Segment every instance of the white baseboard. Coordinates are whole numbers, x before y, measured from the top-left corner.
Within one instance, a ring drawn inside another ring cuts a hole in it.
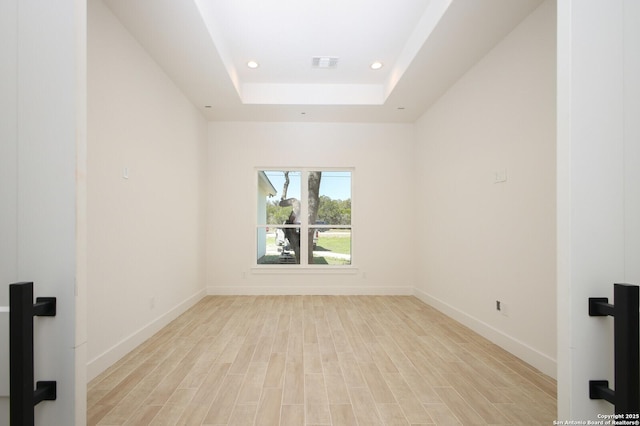
[[[555,379],[557,375],[557,361],[529,346],[523,342],[517,339],[462,311],[416,288],[413,294],[425,303],[437,309],[446,315],[466,326],[504,349],[549,376]]]
[[[366,287],[350,286],[248,286],[207,286],[207,295],[413,295],[414,291],[413,287],[384,286],[368,286]]]
[[[206,295],[205,290],[201,290],[177,305],[173,308],[122,340],[98,356],[87,362],[87,382],[90,381],[153,335],[199,301]]]

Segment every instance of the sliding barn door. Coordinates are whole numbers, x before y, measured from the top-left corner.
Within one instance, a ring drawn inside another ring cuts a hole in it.
[[[82,201],[82,177],[77,173],[84,148],[84,72],[85,6],[81,0],[65,0],[50,2],[31,0],[0,0],[0,425],[9,425],[9,312],[9,284],[21,281],[34,281],[34,297],[54,297],[58,300],[56,317],[34,317],[34,381],[57,381],[57,397],[56,401],[43,401],[35,407],[35,425],[71,425],[83,423],[81,409],[77,410],[76,397],[83,397],[82,385],[77,393],[76,377],[82,376],[84,339],[76,337],[77,293],[78,260],[78,242],[82,235],[81,210],[77,210]]]

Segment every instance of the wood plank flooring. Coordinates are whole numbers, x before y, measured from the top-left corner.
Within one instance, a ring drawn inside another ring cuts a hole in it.
[[[556,417],[556,382],[475,333],[413,297],[392,296],[212,296],[204,299],[92,381],[88,390],[88,425],[303,425],[550,425]]]

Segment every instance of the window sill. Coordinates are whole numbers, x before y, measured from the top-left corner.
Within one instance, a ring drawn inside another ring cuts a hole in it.
[[[280,265],[274,266],[264,266],[255,266],[250,269],[251,273],[256,275],[265,274],[275,274],[294,275],[303,274],[301,275],[317,274],[322,275],[327,274],[331,274],[354,275],[359,273],[358,267],[348,266],[302,266],[298,265],[284,266]]]

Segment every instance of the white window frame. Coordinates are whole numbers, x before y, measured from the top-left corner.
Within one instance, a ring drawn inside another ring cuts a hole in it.
[[[324,172],[350,172],[350,195],[352,212],[354,208],[354,196],[353,192],[355,176],[355,167],[296,167],[291,166],[287,167],[255,167],[254,176],[255,187],[254,194],[258,194],[258,173],[263,172],[278,171],[301,172],[300,191],[301,203],[300,214],[301,218],[300,225],[268,224],[258,224],[258,197],[254,196],[255,203],[254,208],[254,220],[252,264],[252,271],[256,273],[302,272],[306,271],[317,272],[325,271],[329,273],[341,272],[352,273],[357,273],[357,269],[354,263],[353,247],[354,243],[354,217],[352,213],[350,225],[309,225],[308,220],[308,173],[317,171]],[[271,226],[277,226],[281,228],[300,228],[301,235],[308,235],[309,228],[317,228],[350,229],[351,246],[350,253],[350,265],[326,265],[308,264],[308,244],[300,244],[300,264],[259,264],[256,256],[258,249],[258,229]],[[279,191],[283,188],[275,188]],[[281,196],[278,192],[277,197]]]

